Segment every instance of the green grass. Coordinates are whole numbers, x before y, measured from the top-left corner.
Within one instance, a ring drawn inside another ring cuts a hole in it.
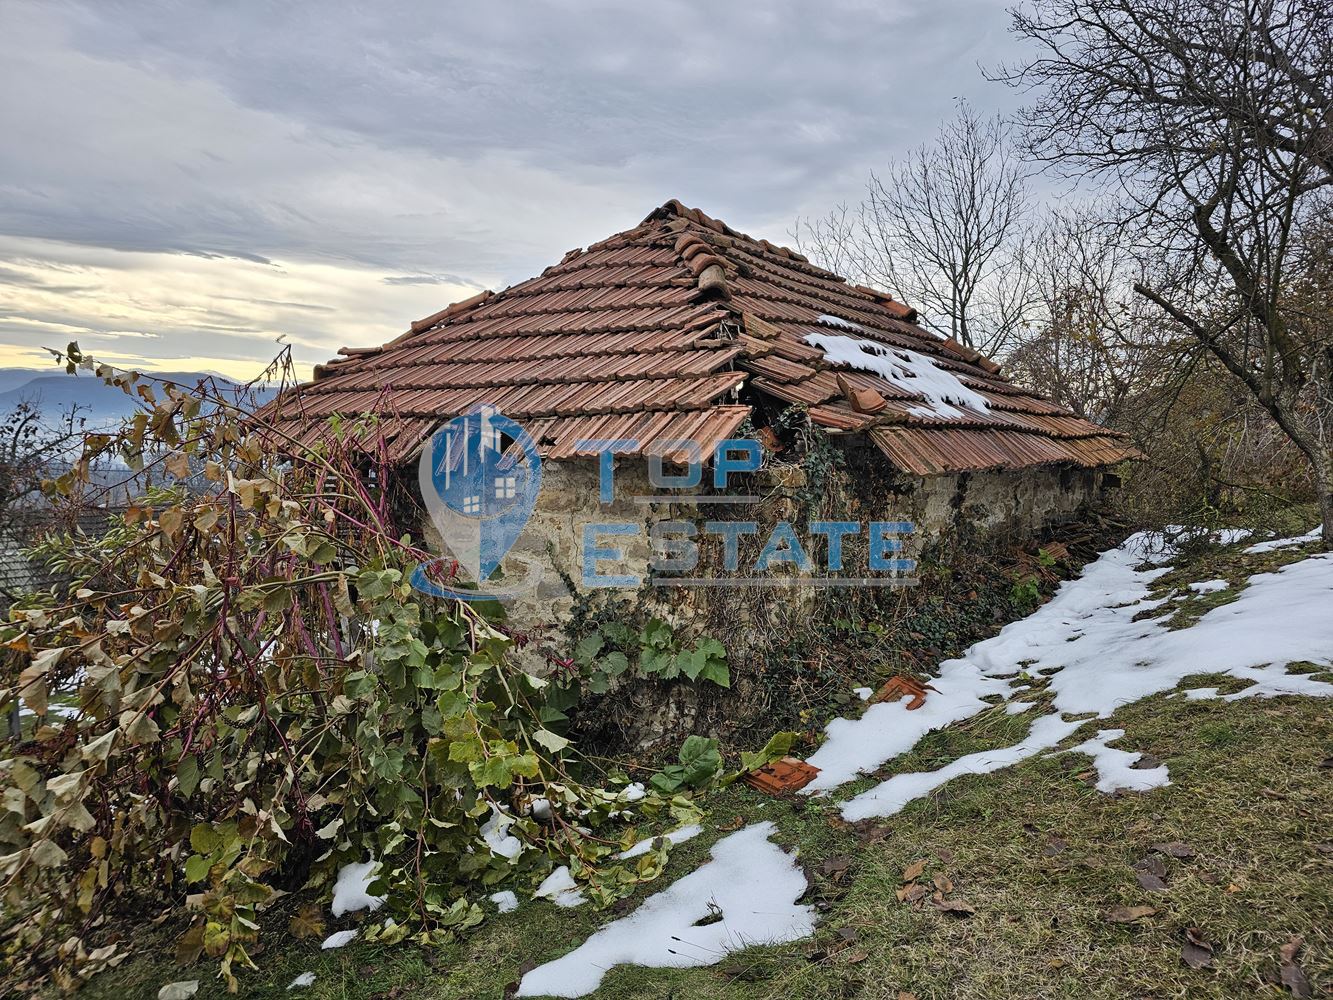
[[[1150,752],[1169,764],[1173,785],[1144,794],[1101,795],[1090,786],[1087,758],[1075,754],[1037,758],[997,774],[961,778],[885,822],[849,828],[826,803],[768,800],[744,788],[731,788],[709,802],[713,827],[771,818],[812,878],[811,900],[828,909],[813,940],[732,955],[713,967],[677,971],[619,967],[606,976],[598,998],[795,998],[890,997],[905,989],[922,998],[1072,998],[1284,996],[1267,978],[1276,974],[1279,948],[1295,933],[1308,940],[1299,960],[1318,990],[1333,985],[1333,856],[1318,849],[1333,838],[1333,771],[1319,766],[1333,751],[1333,726],[1326,702],[1291,698],[1224,703],[1159,696],[1128,707],[1104,724],[1128,730],[1119,746]],[[466,939],[444,948],[352,946],[332,952],[273,934],[257,959],[262,970],[243,976],[243,995],[277,998],[298,972],[314,971],[318,981],[300,994],[313,1000],[501,998],[525,965],[557,957],[575,946],[609,915],[526,902],[516,913],[491,919]],[[926,738],[894,771],[935,766],[962,753],[1009,742],[1026,730],[1026,721],[996,712]],[[201,978],[200,996],[222,995],[206,965],[180,971],[148,954],[90,984],[83,995],[94,998],[149,997],[171,979]],[[977,913],[963,919],[897,902],[903,869],[917,859],[928,859],[923,881],[938,873],[955,883],[949,898],[967,901]],[[1168,891],[1151,893],[1138,887],[1133,867],[1157,842],[1184,841],[1197,853],[1191,861],[1166,858]],[[1215,947],[1214,969],[1190,970],[1179,957],[1186,927],[1197,927]],[[709,844],[723,834],[713,830],[676,850],[665,880],[685,874],[706,858]],[[1105,915],[1116,905],[1152,905],[1159,913],[1128,925],[1110,922]],[[840,877],[819,875],[821,861],[848,856],[852,867]],[[624,909],[666,882],[645,887]],[[166,940],[152,951],[170,954]]]

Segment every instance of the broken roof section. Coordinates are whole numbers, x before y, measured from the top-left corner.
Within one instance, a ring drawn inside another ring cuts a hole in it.
[[[1056,464],[1095,467],[1138,455],[1125,439],[1001,378],[999,367],[976,352],[917,326],[915,311],[880,292],[850,284],[788,249],[752,238],[672,199],[636,227],[567,256],[537,277],[501,291],[482,293],[413,324],[405,334],[378,348],[343,349],[339,358],[316,368],[314,381],[290,389],[260,412],[280,440],[312,443],[325,433],[329,416],[376,412],[391,462],[410,459],[440,423],[485,401],[524,424],[548,460],[592,455],[599,449],[580,442],[633,439],[642,453],[690,439],[706,454],[750,416],[755,392],[809,407],[810,419],[836,433],[865,433],[901,469],[918,475]]]

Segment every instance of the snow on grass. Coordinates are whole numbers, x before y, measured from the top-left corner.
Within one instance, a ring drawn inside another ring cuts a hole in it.
[[[628,785],[622,790],[621,795],[627,802],[635,802],[645,797],[646,791],[644,784],[640,782],[635,782]]]
[[[1009,747],[978,752],[964,756],[935,771],[903,773],[894,776],[843,804],[842,815],[845,820],[853,822],[873,817],[892,816],[908,804],[961,775],[990,773],[1054,747],[1083,724],[1079,721],[1066,722],[1057,715],[1046,715],[1035,720],[1026,739]]]
[[[1202,581],[1189,584],[1188,589],[1194,593],[1199,594],[1205,594],[1219,592],[1227,589],[1231,586],[1228,581],[1223,579],[1214,579],[1212,580]]]
[[[1136,769],[1132,766],[1142,759],[1142,753],[1114,748],[1106,745],[1126,735],[1123,729],[1100,730],[1096,736],[1070,748],[1068,752],[1086,754],[1093,758],[1093,764],[1098,773],[1097,790],[1109,794],[1119,790],[1144,791],[1170,784],[1168,768],[1164,764],[1154,768]]]
[[[804,338],[806,342],[823,350],[827,361],[835,365],[843,365],[874,373],[898,388],[924,398],[928,405],[911,407],[910,412],[917,416],[951,418],[965,416],[962,407],[985,413],[990,407],[985,397],[965,385],[958,377],[926,355],[861,338],[811,333]]]
[[[1203,688],[1188,689],[1183,692],[1187,700],[1203,700],[1217,698],[1219,690],[1217,687],[1201,687]]]
[[[381,906],[386,897],[370,895],[369,887],[373,881],[378,864],[374,860],[363,863],[352,863],[344,865],[339,871],[334,887],[331,908],[332,916],[337,917],[363,909],[375,910]]]
[[[512,891],[505,890],[494,893],[489,896],[490,901],[496,905],[498,912],[503,913],[511,912],[517,908],[519,904],[517,897]]]
[[[577,907],[587,901],[577,883],[573,878],[567,866],[560,866],[552,871],[533,894],[533,898],[548,898],[558,906],[565,908]]]
[[[335,932],[328,936],[321,944],[321,950],[335,949],[343,947],[356,938],[358,931],[354,929]]]
[[[315,973],[307,971],[295,977],[286,989],[290,990],[308,987],[314,984],[316,978]]]
[[[729,953],[755,945],[785,943],[810,935],[814,925],[814,908],[795,902],[807,889],[806,878],[791,857],[768,839],[775,829],[771,822],[760,822],[728,836],[712,846],[711,860],[646,901],[633,913],[601,928],[571,953],[528,972],[521,981],[518,996],[580,997],[596,991],[607,971],[615,965],[633,964],[657,968],[679,968],[717,964]]]
[[[1010,703],[1005,706],[1005,714],[1011,716],[1021,714],[1034,706],[1035,702],[1016,701]]]
[[[617,857],[623,860],[633,858],[648,852],[656,840],[661,839],[672,845],[687,841],[704,831],[699,824],[691,824],[666,833],[660,838],[649,838],[642,840],[620,853]]]
[[[988,707],[982,696],[1006,693],[1005,681],[983,677],[975,667],[961,659],[942,664],[940,676],[930,681],[933,688],[920,708],[909,712],[906,700],[870,705],[859,719],[835,718],[826,727],[826,741],[807,761],[821,772],[803,791],[808,794],[831,790],[909,750],[928,732],[970,717]]]
[[[1321,527],[1317,526],[1305,535],[1270,540],[1252,545],[1243,550],[1247,554],[1262,554],[1281,549],[1300,545],[1319,540],[1322,534]]]
[[[852,689],[852,693],[856,695],[859,700],[864,701],[868,701],[874,693],[874,689],[867,687],[857,687]]]
[[[1333,698],[1333,685],[1286,669],[1297,660],[1333,666],[1333,554],[1316,555],[1273,572],[1253,575],[1237,600],[1209,611],[1190,627],[1171,630],[1164,617],[1137,618],[1167,603],[1149,596],[1149,584],[1169,568],[1138,568],[1146,555],[1153,564],[1169,561],[1142,536],[1135,536],[1089,565],[1078,579],[1064,583],[1047,605],[941,666],[940,686],[950,704],[936,706],[943,715],[956,708],[960,719],[982,709],[966,712],[968,698],[988,693],[986,682],[999,682],[1023,670],[1045,676],[1056,714],[1037,719],[1028,738],[1012,747],[970,755],[934,772],[896,776],[844,804],[843,815],[848,821],[890,814],[959,774],[994,770],[1031,755],[1064,727],[1068,736],[1079,723],[1063,722],[1063,715],[1108,717],[1119,707],[1177,687],[1185,676],[1200,673],[1226,674],[1251,683],[1224,699],[1292,694]],[[879,763],[909,749],[926,730],[909,716],[922,714],[940,697],[932,693],[918,712],[883,717],[884,732],[864,731],[859,752],[853,744],[851,722],[830,723],[830,740],[810,761],[826,753],[834,766],[820,788],[827,789],[843,782],[846,762],[858,753],[868,762],[884,748],[895,749]],[[1108,767],[1123,760],[1104,745],[1099,759]],[[865,750],[874,741],[881,743],[875,754]]]

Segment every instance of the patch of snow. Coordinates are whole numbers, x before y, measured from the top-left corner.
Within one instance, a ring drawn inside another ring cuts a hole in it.
[[[1321,527],[1317,526],[1305,535],[1270,540],[1252,545],[1243,550],[1245,554],[1261,554],[1284,548],[1300,545],[1319,540],[1322,535]]]
[[[1142,758],[1141,753],[1111,747],[1106,744],[1125,736],[1124,729],[1100,730],[1097,735],[1069,749],[1070,753],[1082,753],[1091,757],[1098,774],[1097,789],[1107,795],[1118,790],[1145,791],[1171,784],[1167,765],[1149,769],[1135,769],[1131,766]]]
[[[961,757],[935,771],[902,773],[892,777],[843,804],[841,812],[844,819],[853,822],[873,817],[891,816],[902,810],[908,803],[925,795],[956,777],[966,774],[983,774],[995,771],[1054,747],[1082,725],[1082,721],[1065,721],[1057,713],[1035,719],[1027,738],[1015,745],[994,750],[981,751]]]
[[[335,932],[328,936],[321,944],[321,949],[324,950],[334,949],[343,947],[356,938],[358,931],[354,929]]]
[[[924,397],[929,405],[912,407],[909,411],[918,416],[952,418],[964,416],[961,406],[985,413],[990,407],[985,397],[968,387],[954,374],[927,356],[913,351],[859,338],[811,333],[804,338],[807,343],[822,349],[828,362],[873,372],[903,391]]]
[[[375,910],[381,906],[386,897],[374,896],[369,893],[369,886],[373,882],[378,863],[373,861],[362,863],[348,863],[339,870],[334,887],[331,908],[332,916],[337,917],[363,909]]]
[[[1131,543],[1103,554],[1075,580],[1063,583],[1052,600],[1031,616],[1007,626],[995,637],[972,646],[961,661],[976,666],[984,676],[1005,676],[1021,663],[1048,676],[1056,710],[1070,714],[1093,712],[1104,718],[1121,706],[1174,688],[1191,673],[1227,673],[1256,683],[1246,694],[1286,694],[1333,695],[1333,685],[1286,673],[1286,664],[1297,661],[1333,663],[1333,616],[1326,612],[1333,603],[1333,555],[1318,555],[1273,572],[1254,575],[1236,601],[1209,611],[1191,628],[1172,630],[1156,619],[1134,620],[1135,615],[1163,604],[1148,598],[1148,584],[1167,569],[1136,570],[1140,548]]]
[[[805,877],[789,855],[767,839],[776,827],[766,820],[730,835],[712,846],[710,861],[643,902],[636,911],[601,928],[575,950],[526,974],[520,984],[518,996],[582,997],[597,990],[606,972],[615,965],[632,964],[658,968],[681,968],[716,964],[731,952],[756,945],[785,943],[808,936],[814,930],[814,908],[795,902],[808,889]],[[721,919],[701,925],[702,921],[715,916]]]
[[[307,971],[294,978],[287,988],[289,991],[294,989],[308,987],[314,984],[316,978],[315,973]]]
[[[640,782],[635,782],[626,786],[621,793],[622,796],[626,801],[633,802],[640,800],[645,797],[646,793],[645,786]]]
[[[158,990],[158,1000],[188,1000],[197,994],[199,986],[199,980],[179,981],[166,984]]]
[[[967,718],[988,707],[982,696],[993,694],[1005,694],[1005,681],[983,677],[976,667],[959,659],[942,664],[940,676],[929,681],[933,688],[920,708],[908,712],[906,699],[870,705],[859,719],[837,718],[827,724],[825,742],[807,761],[821,771],[802,791],[807,794],[828,791],[881,766],[884,762],[909,750],[928,732]]]
[[[691,824],[666,833],[660,838],[673,846],[689,840],[703,832],[702,826],[695,824]],[[657,838],[648,838],[639,842],[616,856],[621,859],[628,859],[636,857],[648,852]]]
[[[551,872],[534,893],[533,898],[548,898],[558,906],[565,908],[577,907],[587,901],[577,883],[573,878],[567,866],[560,866]]]
[[[858,332],[866,332],[865,328],[860,324],[829,314],[821,314],[818,318],[818,322],[823,325]]]
[[[851,690],[861,701],[868,701],[875,691],[871,688],[867,687],[858,687]]]
[[[1230,586],[1229,582],[1223,579],[1215,579],[1188,584],[1188,589],[1197,594],[1205,594],[1217,592],[1228,589]]]
[[[521,840],[508,834],[508,830],[514,821],[513,817],[503,812],[491,804],[492,816],[480,827],[480,834],[493,855],[510,859],[517,857],[522,851],[524,846]]]
[[[528,805],[528,812],[536,819],[543,822],[549,820],[552,814],[552,806],[549,800],[544,797],[536,797],[531,800]]]
[[[1005,706],[1005,714],[1011,716],[1020,714],[1035,706],[1034,702],[1015,701],[1010,703]]]
[[[489,896],[490,901],[496,905],[498,912],[503,913],[511,912],[517,908],[519,904],[516,895],[511,891],[506,890],[494,893]]]
[[[1225,528],[1214,532],[1213,537],[1219,543],[1225,545],[1229,545],[1237,543],[1250,537],[1253,533],[1252,529],[1246,528]]]
[[[1202,700],[1216,698],[1219,690],[1216,686],[1184,690],[1185,697],[1189,700]]]

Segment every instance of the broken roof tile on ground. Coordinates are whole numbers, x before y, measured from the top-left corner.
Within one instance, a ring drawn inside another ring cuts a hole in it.
[[[342,349],[342,357],[316,368],[315,380],[289,390],[261,411],[277,444],[310,444],[326,433],[329,416],[376,412],[391,462],[409,460],[441,422],[486,402],[525,424],[545,458],[591,456],[590,440],[634,440],[636,451],[650,451],[656,443],[694,440],[703,454],[738,430],[761,395],[809,407],[810,419],[834,433],[864,433],[901,469],[917,475],[1050,465],[1103,466],[1138,454],[1126,439],[1006,381],[993,361],[917,325],[915,311],[880,292],[854,285],[784,248],[752,238],[673,200],[651,213],[639,226],[569,255],[539,276],[496,293],[485,292],[414,323],[406,333],[381,347]],[[925,384],[952,386],[971,405],[932,405]],[[839,352],[816,345],[836,341]]]

